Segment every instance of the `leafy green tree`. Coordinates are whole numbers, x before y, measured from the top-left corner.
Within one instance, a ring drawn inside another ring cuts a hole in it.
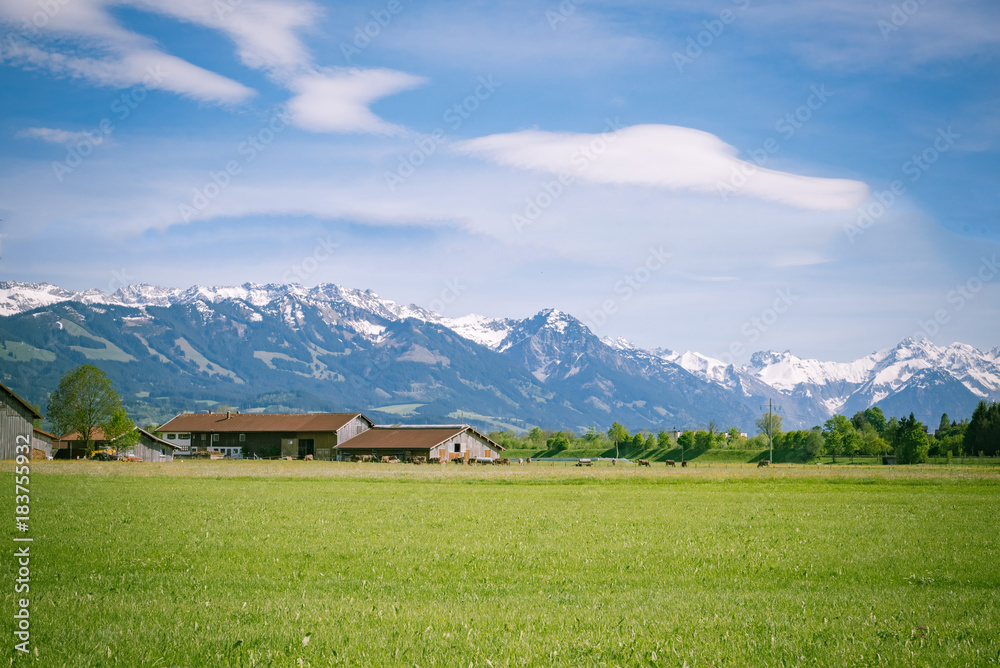
[[[645,445],[646,450],[653,450],[659,447],[659,441],[657,435],[651,433],[646,440]]]
[[[760,433],[773,437],[782,431],[782,419],[780,415],[773,413],[769,415],[766,413],[755,421],[755,423]]]
[[[856,455],[860,452],[863,441],[861,436],[856,430],[845,435],[844,434],[842,445],[844,455],[850,457],[852,462],[855,455]]]
[[[677,442],[679,447],[681,448],[681,460],[684,461],[685,451],[693,449],[695,445],[695,436],[694,432],[690,430],[685,430],[679,437]]]
[[[887,425],[885,416],[881,408],[874,406],[865,410],[864,413],[866,421],[873,427],[879,436],[883,436]]]
[[[557,431],[553,436],[548,439],[545,446],[550,450],[561,451],[568,449],[570,445],[570,440],[567,434],[562,431]]]
[[[619,455],[619,444],[624,443],[630,439],[629,433],[626,427],[619,422],[615,421],[609,429],[608,434],[609,439],[615,443],[616,453],[616,460]]]
[[[964,448],[967,454],[975,454],[981,452],[989,456],[996,455],[1000,449],[1000,402],[990,403],[984,400],[979,403],[974,411],[968,426],[965,431],[964,442]]]
[[[897,462],[901,464],[913,464],[926,462],[929,448],[929,441],[921,423],[916,421],[912,412],[909,417],[900,421],[897,437],[897,443],[895,451]]]
[[[821,429],[817,427],[810,431],[803,444],[803,449],[808,458],[814,458],[822,456],[825,451],[825,440]]]
[[[662,447],[666,448],[670,446],[671,440],[670,436],[665,430],[660,430],[658,434],[658,444]]]
[[[643,436],[642,432],[638,432],[631,438],[631,447],[633,451],[637,452],[641,452],[645,444],[645,440]]]
[[[738,427],[732,426],[727,431],[727,436],[728,446],[732,448],[742,448],[745,440],[742,433]]]
[[[706,450],[711,448],[714,443],[714,439],[711,433],[704,430],[699,430],[694,435],[694,447],[700,450]]]
[[[535,447],[540,447],[545,441],[544,433],[541,428],[536,426],[537,427],[532,428],[527,435],[527,441]]]
[[[942,413],[941,419],[939,423],[938,432],[944,431],[950,428],[952,425],[947,413]]]
[[[852,422],[844,415],[836,414],[824,423],[823,433],[824,433],[826,450],[832,454],[834,463],[838,454],[846,454],[847,449],[856,446],[858,441],[852,440],[848,443],[848,436],[852,434],[856,435],[856,430]]]
[[[140,434],[134,423],[128,416],[124,408],[120,408],[114,412],[112,417],[103,429],[106,438],[119,456],[129,454],[139,442]]]
[[[122,408],[121,398],[104,372],[93,365],[82,365],[71,370],[62,377],[57,388],[49,397],[47,415],[59,435],[72,431],[78,432],[89,457],[93,450],[94,432],[99,428],[103,430],[110,423],[116,412]]]

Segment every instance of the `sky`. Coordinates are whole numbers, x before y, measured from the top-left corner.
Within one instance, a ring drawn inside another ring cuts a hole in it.
[[[169,286],[332,282],[455,316],[527,317],[546,307],[576,315],[598,335],[745,363],[756,350],[790,350],[800,356],[847,362],[912,336],[989,348],[1000,345],[1000,8],[996,1],[748,0],[691,1],[415,2],[403,0],[340,3],[264,0],[4,0],[0,13],[0,280],[52,283],[69,289],[111,291],[133,282]]]

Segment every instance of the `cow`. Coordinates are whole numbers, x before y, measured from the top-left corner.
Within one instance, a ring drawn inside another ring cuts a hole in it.
[[[371,462],[375,459],[373,455],[361,455],[358,460],[359,461],[364,463]]]
[[[417,456],[413,457],[412,462],[415,465],[421,465],[426,464],[427,460],[425,456]]]
[[[306,455],[305,454],[304,460],[307,461],[312,461],[314,460],[314,456],[310,454]]]
[[[665,465],[669,467],[675,467],[677,463],[673,460],[665,460]]]
[[[758,468],[763,467],[768,467],[770,464],[770,460],[762,460],[757,463]]]
[[[650,467],[651,465],[649,461],[645,459],[641,459],[637,461],[639,466],[643,466]]]
[[[681,462],[681,467],[683,468],[688,466],[688,462],[686,460]]]
[[[493,461],[493,465],[498,466],[496,465],[503,466],[509,466],[511,461],[507,458],[499,458]]]
[[[390,463],[391,457],[389,456],[381,456],[379,460],[380,463]]]

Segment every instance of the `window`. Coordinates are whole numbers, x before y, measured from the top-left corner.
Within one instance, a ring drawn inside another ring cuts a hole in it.
[[[182,433],[177,435],[179,439],[184,440],[190,440],[191,436],[190,433]]]
[[[202,433],[200,436],[200,437],[202,441],[206,440],[206,434]]]
[[[169,440],[175,440],[177,435],[175,434],[167,434],[166,437]]]
[[[217,434],[212,434],[212,440],[213,442],[217,442],[219,441],[219,437],[220,435],[216,433]]]
[[[461,444],[459,443],[455,443],[454,446],[454,452],[456,453],[460,453],[461,451]]]
[[[244,433],[241,433],[239,436],[239,442],[244,442],[246,441],[246,437]]]

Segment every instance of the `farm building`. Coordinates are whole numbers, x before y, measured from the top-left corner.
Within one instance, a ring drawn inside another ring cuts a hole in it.
[[[504,448],[468,425],[440,426],[375,427],[336,448],[337,458],[342,459],[348,456],[390,456],[405,460],[419,456],[425,457],[429,461],[445,462],[456,459],[495,459]]]
[[[139,443],[131,449],[131,454],[140,457],[143,461],[156,462],[173,461],[174,453],[179,447],[168,442],[141,428],[137,428],[140,434]]]
[[[32,455],[28,452],[18,453],[16,449],[18,445],[34,445],[35,440],[34,419],[42,419],[41,415],[29,404],[0,382],[0,459],[15,459],[18,454]]]
[[[136,427],[139,434],[139,443],[125,453],[116,454],[129,454],[140,458],[144,461],[157,462],[172,461],[178,446],[168,442],[143,429]],[[72,459],[86,456],[86,445],[82,440],[78,432],[74,431],[59,437],[56,457],[61,459],[65,458]],[[111,447],[105,435],[101,429],[97,427],[92,434],[94,450],[100,450]]]
[[[48,459],[52,457],[53,453],[53,449],[57,440],[55,435],[34,427],[34,439],[32,445],[32,459]]]
[[[361,413],[267,414],[226,413],[189,413],[176,416],[158,429],[156,433],[165,440],[180,447],[176,454],[185,455],[200,452],[215,451],[232,458],[279,456],[301,458],[310,455],[319,460],[333,459],[336,447],[372,428],[375,424]]]

